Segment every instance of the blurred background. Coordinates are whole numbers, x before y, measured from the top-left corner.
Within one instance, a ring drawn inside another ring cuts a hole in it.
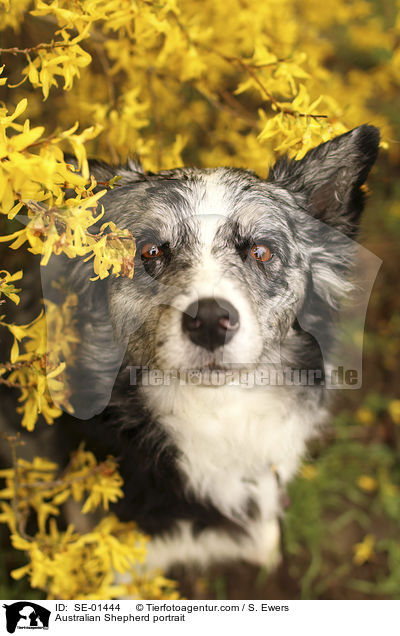
[[[86,145],[88,155],[119,162],[136,152],[149,170],[182,165],[235,165],[256,170],[262,177],[279,154],[301,157],[309,147],[360,124],[370,123],[379,127],[384,140],[379,159],[368,181],[369,192],[359,242],[383,261],[369,301],[364,337],[363,387],[355,391],[335,391],[331,423],[309,449],[302,468],[289,489],[290,505],[283,520],[283,560],[277,571],[271,574],[245,564],[213,567],[209,572],[174,570],[183,597],[227,599],[391,599],[400,597],[400,324],[399,304],[400,230],[400,22],[397,5],[393,0],[348,2],[327,0],[323,7],[315,0],[257,3],[249,1],[205,2],[199,12],[194,2],[116,3],[121,15],[118,22],[114,3],[103,2],[109,21],[96,13],[93,3],[58,2],[58,13],[50,3],[20,1],[9,4],[0,1],[0,55],[8,83],[0,87],[2,104],[12,110],[23,97],[28,97],[27,115],[35,125],[45,125],[44,139],[79,122],[82,126],[99,125],[99,129]],[[22,247],[11,251],[6,243],[0,243],[0,269],[24,270],[20,307],[6,301],[7,321],[25,324],[40,312],[40,299],[33,293],[39,258]],[[12,581],[8,572],[25,563],[24,555],[11,549],[7,528],[1,525],[0,598],[45,598],[45,591],[31,589],[25,579]],[[53,42],[61,40],[56,29],[64,29],[71,39],[81,34],[79,45],[90,57],[75,53],[82,63],[68,69],[66,61],[46,59]],[[12,340],[7,330],[0,328],[2,361],[7,362]],[[0,215],[0,234],[6,235],[20,228],[19,222]],[[3,401],[2,416],[16,421],[9,402]],[[62,139],[58,147],[71,151]]]

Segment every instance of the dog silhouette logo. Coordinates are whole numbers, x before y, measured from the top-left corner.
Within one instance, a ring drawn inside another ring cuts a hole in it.
[[[5,604],[3,606],[6,611],[6,626],[8,633],[13,634],[16,629],[48,629],[49,620],[51,612],[47,609],[33,602],[20,601],[9,605]]]

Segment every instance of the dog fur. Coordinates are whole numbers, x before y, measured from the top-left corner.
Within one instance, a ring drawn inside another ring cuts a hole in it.
[[[134,279],[112,277],[91,283],[89,264],[77,263],[70,279],[81,300],[79,319],[82,342],[74,379],[73,404],[78,417],[57,428],[59,448],[65,452],[83,438],[99,457],[111,453],[119,458],[126,497],[114,508],[122,520],[135,520],[143,531],[150,534],[149,565],[165,568],[176,562],[207,564],[218,560],[241,559],[268,566],[277,560],[282,489],[295,474],[307,443],[327,418],[325,376],[334,337],[334,326],[340,298],[350,290],[346,277],[354,256],[354,242],[363,205],[362,185],[377,156],[379,132],[366,124],[317,147],[299,161],[279,160],[265,181],[250,171],[234,169],[179,169],[146,175],[134,162],[118,168],[92,161],[90,170],[100,182],[119,174],[122,180],[101,199],[106,219],[133,232],[137,245]],[[194,343],[181,327],[184,311],[209,298],[230,302],[240,315],[240,326],[229,342],[212,350]],[[270,368],[279,373],[289,368],[318,371],[314,384],[286,386],[235,385],[228,379],[233,371],[248,373]],[[144,380],[146,370],[175,371],[168,382],[148,384]],[[274,257],[263,263],[250,256],[253,245],[267,245]],[[140,257],[145,244],[162,247],[160,258]],[[205,379],[211,370],[218,371],[223,381],[220,386],[210,386]],[[198,384],[181,381],[185,370],[198,370]]]

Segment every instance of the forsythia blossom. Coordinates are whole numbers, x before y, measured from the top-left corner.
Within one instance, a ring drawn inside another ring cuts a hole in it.
[[[14,468],[0,471],[0,476],[6,480],[6,486],[0,493],[0,521],[9,524],[13,548],[25,552],[30,562],[10,573],[15,580],[28,575],[32,587],[46,590],[49,598],[73,598],[106,599],[128,595],[138,598],[178,598],[173,582],[158,574],[152,575],[140,573],[137,566],[145,561],[147,537],[138,531],[134,523],[120,523],[114,515],[107,515],[89,532],[81,534],[70,524],[66,530],[59,530],[56,518],[60,512],[60,508],[70,497],[79,503],[86,498],[81,514],[97,509],[101,503],[106,511],[110,503],[122,496],[122,480],[117,471],[116,462],[110,458],[99,464],[92,454],[80,448],[72,457],[68,467],[61,476],[57,476],[57,465],[53,462],[37,457],[31,462],[18,459]],[[35,536],[28,536],[25,531],[25,522],[34,512],[38,528]],[[129,583],[116,584],[114,571],[129,574]]]
[[[39,256],[45,268],[53,254],[93,261],[93,279],[111,276],[134,277],[135,237],[110,222],[102,222],[102,198],[109,188],[119,188],[118,178],[98,184],[90,173],[88,154],[118,165],[137,154],[146,170],[155,171],[190,164],[211,167],[223,165],[246,167],[266,177],[270,163],[281,154],[299,158],[313,146],[366,121],[380,127],[386,140],[394,136],[387,115],[393,108],[400,84],[400,18],[394,14],[385,26],[375,15],[375,3],[359,0],[296,1],[216,0],[81,0],[0,0],[1,57],[0,86],[4,96],[0,102],[0,250],[12,255],[17,265],[0,270],[0,325],[10,336],[9,360],[0,365],[0,384],[19,390],[17,409],[24,427],[31,432],[40,416],[50,425],[65,410],[71,411],[67,361],[72,361],[79,345],[74,316],[77,297],[65,292],[61,310],[49,301],[37,315],[14,322],[15,308],[23,297],[17,284],[23,276],[24,264],[21,247]],[[61,505],[69,498],[81,503],[85,514],[122,497],[122,482],[112,461],[100,466],[92,455],[80,448],[60,481],[56,476],[56,465],[37,458],[31,463],[19,462],[1,475],[6,479],[0,519],[9,524],[14,547],[27,553],[30,562],[13,576],[29,575],[32,586],[45,590],[53,598],[108,598],[124,594],[140,597],[173,598],[176,593],[162,577],[141,576],[134,564],[144,559],[146,539],[130,524],[121,524],[114,516],[106,516],[88,534],[81,534],[71,527],[61,531],[55,522]],[[346,69],[336,54],[342,42],[367,62],[353,69]],[[356,547],[355,562],[362,563],[372,555],[373,541],[367,538]],[[36,514],[38,533],[32,537],[25,536],[24,520],[31,510]],[[112,571],[131,571],[131,583],[120,587],[114,583]],[[358,421],[370,425],[375,417],[366,407],[357,413]],[[400,423],[398,399],[388,405],[393,422]],[[318,470],[310,465],[303,467],[303,478],[313,480]],[[371,478],[362,475],[359,488],[372,490]],[[47,334],[63,334],[55,341],[48,338]],[[398,147],[391,148],[392,157],[398,157]]]

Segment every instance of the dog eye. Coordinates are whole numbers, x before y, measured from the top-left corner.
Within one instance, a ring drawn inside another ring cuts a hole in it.
[[[159,257],[163,255],[163,251],[162,247],[156,245],[151,243],[147,243],[142,247],[141,254],[142,258],[149,259],[153,259]]]
[[[255,260],[263,262],[266,262],[272,259],[273,255],[270,249],[266,245],[262,244],[257,244],[259,245],[254,245],[251,249],[251,254]]]

